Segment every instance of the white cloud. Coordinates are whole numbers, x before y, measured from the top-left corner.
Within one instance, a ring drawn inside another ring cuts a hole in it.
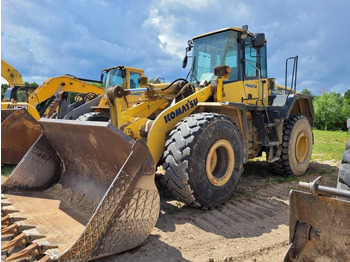
[[[68,73],[87,78],[98,78],[101,69],[120,64],[143,68],[149,77],[164,76],[170,81],[177,77],[186,76],[188,69],[181,69],[181,61],[185,52],[187,40],[195,36],[218,29],[228,27],[240,27],[245,24],[249,24],[249,29],[254,32],[265,32],[268,40],[268,69],[269,77],[274,77],[278,83],[284,83],[285,58],[299,54],[298,89],[307,88],[316,93],[323,84],[326,91],[346,89],[350,67],[350,52],[347,46],[350,36],[345,32],[350,26],[348,15],[350,8],[350,2],[342,1],[289,1],[282,3],[276,0],[256,1],[172,0],[154,0],[149,2],[140,0],[128,1],[72,0],[63,1],[48,0],[44,1],[2,0],[2,6],[2,57],[16,67],[22,74],[25,79],[32,76],[46,78]]]

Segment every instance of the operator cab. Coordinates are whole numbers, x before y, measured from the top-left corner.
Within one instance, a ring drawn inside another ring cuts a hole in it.
[[[29,95],[37,88],[31,87],[33,88],[20,86],[14,86],[16,87],[11,87],[7,88],[4,94],[4,97],[3,102],[11,102],[11,98],[12,99],[17,102],[27,102]]]
[[[186,50],[186,56],[184,60],[184,66],[187,61],[187,52],[193,49],[192,54],[192,64],[190,76],[190,81],[194,83],[199,83],[205,81],[209,82],[217,77],[214,74],[214,69],[219,66],[229,66],[231,70],[229,78],[225,82],[225,83],[263,78],[267,78],[266,47],[265,34],[254,34],[248,31],[246,26],[242,29],[236,28],[228,28],[195,37],[193,41],[189,40],[189,46]]]
[[[113,86],[119,86],[123,88],[124,89],[136,89],[140,88],[138,81],[139,78],[144,75],[143,70],[139,69],[128,68],[123,66],[117,66],[117,67],[106,69],[103,71],[104,75],[103,77],[104,81],[104,86],[105,90]]]

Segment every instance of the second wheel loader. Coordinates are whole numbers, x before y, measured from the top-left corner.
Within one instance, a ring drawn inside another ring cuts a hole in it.
[[[93,98],[103,94],[103,88],[93,85],[88,82],[69,75],[65,75],[58,77],[50,78],[37,88],[28,94],[23,93],[23,87],[19,88],[18,86],[10,87],[5,94],[5,101],[1,103],[1,138],[2,142],[1,147],[1,163],[6,164],[17,164],[31,146],[37,139],[42,132],[42,128],[37,121],[40,117],[52,118],[62,118],[72,109],[80,106]],[[69,104],[69,93],[74,93],[78,99],[76,102]]]
[[[154,183],[156,165],[162,165],[165,170],[164,180],[172,194],[189,206],[209,208],[221,205],[233,195],[243,171],[243,164],[265,151],[276,171],[283,174],[300,175],[307,170],[311,155],[313,141],[312,128],[314,114],[311,97],[296,94],[296,58],[293,69],[293,85],[289,88],[276,85],[274,79],[267,77],[266,39],[264,34],[254,34],[243,28],[228,28],[198,36],[189,42],[187,52],[192,51],[192,63],[189,81],[181,78],[169,84],[150,84],[144,76],[139,78],[139,88],[133,90],[124,88],[116,82],[107,90],[110,112],[111,123],[52,120],[39,120],[44,132],[22,160],[2,187],[3,197],[2,219],[7,226],[3,228],[3,235],[7,234],[11,240],[1,247],[8,252],[8,261],[22,258],[44,261],[81,261],[117,253],[137,246],[145,239],[155,225],[159,211],[159,195]],[[134,92],[142,92],[144,98],[137,104],[128,103]]]

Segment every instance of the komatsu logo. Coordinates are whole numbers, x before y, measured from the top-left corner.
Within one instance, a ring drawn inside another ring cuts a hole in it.
[[[174,119],[175,118],[179,116],[188,110],[189,110],[198,104],[198,99],[196,98],[192,100],[188,100],[186,104],[179,107],[165,116],[164,117],[165,123],[167,123]]]
[[[253,84],[245,84],[245,87],[252,88],[257,88],[257,85]]]

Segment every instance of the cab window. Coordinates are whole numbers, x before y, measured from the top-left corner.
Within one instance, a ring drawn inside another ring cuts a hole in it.
[[[130,72],[130,89],[140,88],[139,87],[139,85],[138,80],[141,75],[140,73],[132,72]]]
[[[258,71],[256,68],[260,68],[260,78],[267,78],[267,73],[266,52],[266,46],[257,49],[252,46],[252,41],[248,40],[247,40],[245,44],[245,48],[244,52],[245,58],[245,71],[244,69],[245,75],[245,79],[258,79]]]
[[[257,54],[256,49],[252,47],[252,43],[250,40],[245,46],[245,75],[246,79],[253,79],[257,78],[257,72],[256,68],[258,64],[257,58],[258,58]]]
[[[238,79],[238,63],[237,65],[238,58],[237,51],[236,49],[228,52],[227,53],[225,57],[224,65],[226,65],[230,67],[231,71],[229,78],[227,81],[237,81]]]

